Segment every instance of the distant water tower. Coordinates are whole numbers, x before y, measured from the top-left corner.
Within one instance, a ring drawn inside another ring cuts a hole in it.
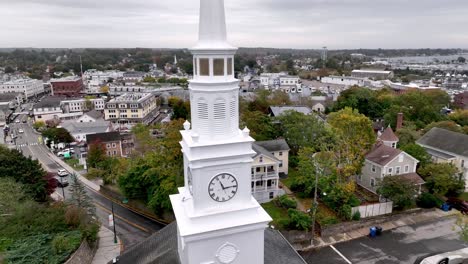
[[[321,58],[324,65],[324,68],[326,63],[326,62],[328,58],[328,51],[327,47],[323,47],[322,50]]]

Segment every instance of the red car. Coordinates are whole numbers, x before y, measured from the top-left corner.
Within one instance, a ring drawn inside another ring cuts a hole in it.
[[[451,197],[452,198],[448,198],[446,202],[450,207],[458,210],[463,214],[468,214],[468,202],[465,201],[457,198]]]

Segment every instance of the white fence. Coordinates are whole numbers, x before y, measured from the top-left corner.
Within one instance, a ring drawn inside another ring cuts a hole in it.
[[[355,207],[352,208],[352,212],[353,216],[356,212],[359,212],[361,217],[361,218],[365,218],[383,215],[392,213],[393,206],[393,202],[387,202],[383,203],[378,203],[374,204]]]

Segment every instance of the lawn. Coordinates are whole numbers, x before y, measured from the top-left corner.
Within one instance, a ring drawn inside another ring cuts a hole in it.
[[[77,159],[65,159],[65,162],[70,166],[77,170],[84,170],[84,166],[79,164],[79,160]]]
[[[274,202],[268,202],[270,203],[266,203],[262,204],[262,206],[269,215],[273,218],[272,225],[278,228],[284,228],[285,223],[289,223],[289,218],[287,210],[285,208],[279,207],[274,204]]]

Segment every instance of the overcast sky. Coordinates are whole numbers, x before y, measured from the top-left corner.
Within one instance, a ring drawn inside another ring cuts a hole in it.
[[[225,0],[229,40],[233,45],[244,47],[306,48],[313,49],[327,46],[331,49],[358,48],[468,48],[468,0]],[[61,47],[65,48],[88,47],[113,47],[184,48],[193,46],[196,42],[198,29],[198,0],[4,0],[0,0],[0,47]]]

